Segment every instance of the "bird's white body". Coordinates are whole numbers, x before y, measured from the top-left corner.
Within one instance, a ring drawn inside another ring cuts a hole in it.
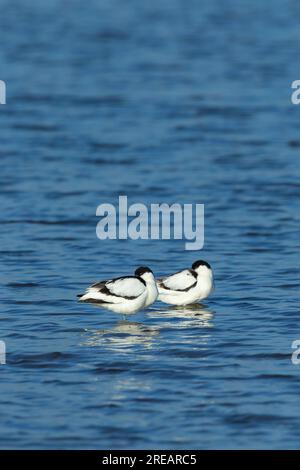
[[[202,300],[208,297],[213,290],[214,284],[212,270],[205,265],[202,265],[194,269],[186,269],[177,273],[161,279],[157,281],[157,285],[159,293],[159,300],[165,303],[173,305],[188,305]]]
[[[155,302],[158,297],[158,290],[154,276],[152,274],[151,278],[150,275],[148,281],[146,281],[147,291],[147,295],[146,302],[144,306],[145,308],[149,306]]]
[[[85,294],[80,297],[80,301],[85,302],[95,303],[102,307],[111,311],[125,315],[133,314],[150,305],[157,299],[158,293],[154,276],[152,272],[145,272],[139,276],[128,276],[105,281],[102,281],[92,285],[86,290]]]

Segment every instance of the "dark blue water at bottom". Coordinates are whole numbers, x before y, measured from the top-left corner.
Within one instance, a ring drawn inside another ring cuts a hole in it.
[[[32,0],[3,2],[4,15],[0,17],[1,37],[0,78],[7,82],[8,104],[0,107],[1,279],[0,338],[7,343],[7,364],[0,366],[0,448],[42,449],[235,448],[299,448],[300,402],[300,367],[291,363],[291,343],[300,336],[299,326],[299,134],[300,110],[290,102],[290,83],[300,76],[295,59],[300,38],[299,25],[300,10],[297,2],[263,2],[213,1],[193,2],[173,1],[131,2],[129,7],[119,0],[88,3]],[[216,292],[199,307],[173,308],[158,303],[124,322],[119,316],[93,306],[77,304],[76,294],[96,280],[132,273],[138,265],[149,265],[157,276],[188,267],[199,257],[209,261],[215,272]],[[185,251],[184,240],[100,241],[96,236],[96,207],[105,201],[116,205],[120,194],[129,196],[129,203],[205,203],[205,242],[202,252]]]

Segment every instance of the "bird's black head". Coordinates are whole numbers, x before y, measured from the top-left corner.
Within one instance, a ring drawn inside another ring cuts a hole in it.
[[[211,267],[208,262],[201,260],[197,260],[199,261],[195,261],[192,266],[192,269],[195,270],[201,266],[205,266],[209,269],[211,269]]]
[[[136,269],[135,274],[135,275],[140,277],[146,273],[150,273],[153,274],[152,270],[150,268],[146,267],[140,267]]]

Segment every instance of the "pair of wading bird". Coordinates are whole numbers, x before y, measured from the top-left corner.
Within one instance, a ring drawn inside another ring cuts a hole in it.
[[[149,306],[154,303],[157,299],[165,303],[173,305],[182,306],[195,303],[208,297],[214,288],[213,275],[211,267],[207,262],[201,260],[194,262],[191,269],[186,269],[166,277],[155,280],[152,270],[147,267],[139,267],[135,272],[135,276],[126,276],[104,281],[98,282],[89,287],[83,295],[78,295],[80,302],[94,303],[111,311],[125,315],[137,313],[140,310]]]

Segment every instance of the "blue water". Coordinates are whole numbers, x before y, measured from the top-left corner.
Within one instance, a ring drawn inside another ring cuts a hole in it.
[[[124,2],[120,0],[67,1],[1,1],[0,79],[7,83],[7,105],[0,106],[1,276],[0,339],[7,343],[7,364],[0,366],[0,448],[22,449],[255,448],[299,448],[300,404],[300,367],[291,363],[291,342],[299,338],[299,232],[300,108],[291,104],[291,81],[299,79],[300,9],[298,1],[200,1],[161,0]],[[133,272],[138,265],[149,265],[157,276],[190,266],[199,257],[210,262],[215,272],[216,292],[198,308],[173,309],[159,303],[124,322],[119,316],[90,305],[78,305],[76,297],[90,282]],[[96,236],[96,207],[103,202],[116,203],[120,194],[128,195],[129,203],[205,203],[205,243],[202,252],[184,251],[184,241],[100,241]]]

